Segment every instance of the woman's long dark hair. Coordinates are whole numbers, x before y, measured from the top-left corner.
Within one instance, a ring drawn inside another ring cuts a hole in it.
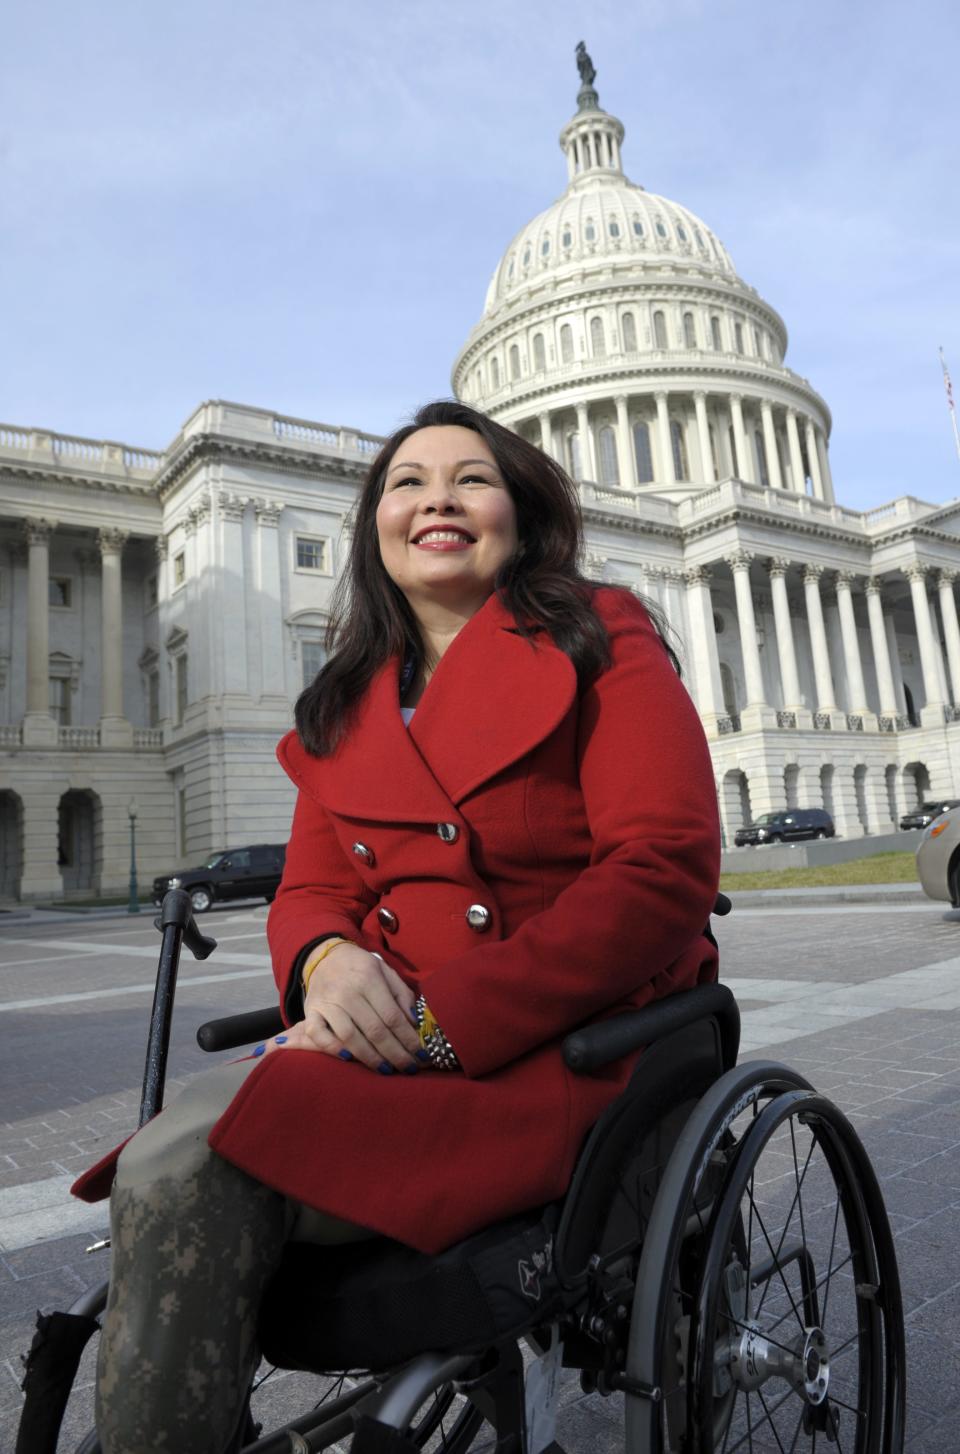
[[[350,718],[379,667],[394,654],[420,668],[425,650],[412,609],[381,563],[376,516],[387,472],[398,447],[414,432],[433,426],[460,426],[477,432],[489,446],[516,509],[519,546],[498,572],[494,587],[526,636],[541,628],[572,661],[582,686],[610,662],[606,630],[591,605],[592,585],[577,569],[582,542],[582,520],[576,487],[559,465],[541,450],[479,412],[457,401],[440,401],[420,407],[412,420],[388,439],[372,463],[355,508],[353,541],[348,564],[335,589],[326,643],[331,656],[296,703],[295,718],[299,738],[307,750],[318,757],[332,752],[348,727]],[[663,637],[667,629],[656,607],[644,603]]]

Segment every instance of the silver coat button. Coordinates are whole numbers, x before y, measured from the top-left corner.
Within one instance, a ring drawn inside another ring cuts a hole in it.
[[[385,906],[381,906],[378,910],[378,919],[381,926],[386,933],[394,933],[398,930],[399,922],[397,915],[391,910]]]
[[[452,844],[456,842],[459,836],[459,830],[456,824],[450,823],[439,823],[436,827],[436,832],[440,839],[445,843]]]
[[[352,846],[352,852],[356,856],[366,865],[372,867],[376,861],[374,852],[361,842],[357,841]]]
[[[486,906],[479,904],[472,904],[465,913],[466,921],[470,928],[479,933],[487,930],[492,921],[492,914]]]

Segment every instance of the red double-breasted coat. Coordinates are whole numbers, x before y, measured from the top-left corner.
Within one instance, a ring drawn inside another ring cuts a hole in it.
[[[718,889],[719,831],[711,765],[699,718],[642,606],[623,590],[599,589],[593,602],[608,630],[613,663],[580,693],[571,661],[541,632],[529,641],[494,595],[448,647],[407,729],[400,715],[396,658],[375,676],[347,738],[329,758],[312,758],[290,733],[277,752],[299,791],[283,879],[267,923],[275,974],[283,1002],[304,947],[324,935],[339,934],[383,955],[426,999],[460,1058],[464,1071],[385,1076],[313,1051],[285,1051],[265,1057],[211,1132],[210,1143],[223,1157],[287,1195],[431,1253],[495,1220],[562,1194],[586,1130],[625,1084],[631,1066],[621,1061],[593,1075],[573,1075],[563,1065],[559,1041],[577,1024],[716,977],[716,951],[703,932]]]

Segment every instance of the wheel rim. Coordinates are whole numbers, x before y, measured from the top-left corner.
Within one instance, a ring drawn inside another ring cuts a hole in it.
[[[814,1447],[817,1437],[857,1451],[879,1450],[882,1417],[883,1359],[882,1328],[876,1299],[879,1277],[868,1209],[844,1149],[844,1121],[829,1102],[801,1092],[778,1098],[757,1116],[744,1136],[713,1217],[691,1332],[693,1374],[688,1388],[700,1454],[714,1454],[714,1449],[760,1451]],[[786,1174],[771,1179],[767,1166],[786,1162]],[[726,1396],[718,1427],[717,1408],[720,1391]]]
[[[190,896],[191,904],[196,912],[205,912],[210,908],[212,901],[210,894],[205,889],[193,890]]]

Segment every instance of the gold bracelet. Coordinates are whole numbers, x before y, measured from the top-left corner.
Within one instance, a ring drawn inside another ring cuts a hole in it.
[[[303,992],[306,996],[312,974],[325,957],[337,946],[343,944],[351,944],[355,942],[338,936],[330,938],[317,947],[316,956],[311,963],[306,966],[302,974]]]

